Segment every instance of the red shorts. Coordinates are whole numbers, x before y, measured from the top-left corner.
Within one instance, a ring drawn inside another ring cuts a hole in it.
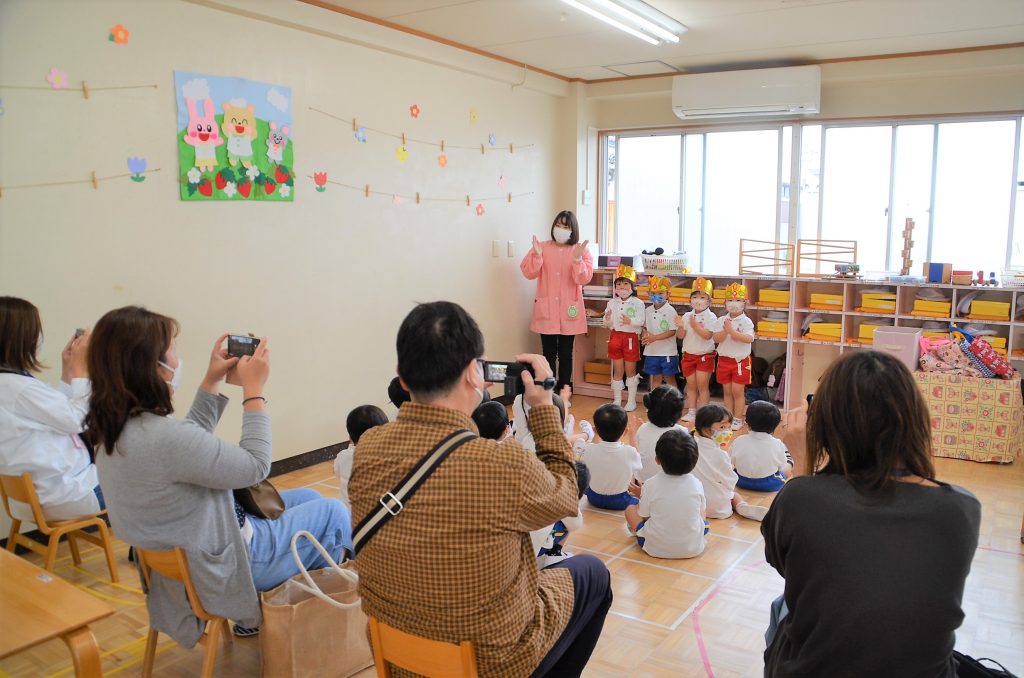
[[[716,379],[722,385],[731,383],[747,385],[751,383],[751,357],[748,356],[738,361],[730,357],[719,355],[716,373]]]
[[[682,358],[682,372],[685,378],[691,376],[697,371],[709,373],[714,372],[715,368],[715,361],[716,353],[712,352],[704,354],[691,354],[684,352]]]
[[[627,361],[635,362],[640,360],[640,339],[638,333],[624,332],[613,330],[612,329],[608,343],[608,357],[611,359],[623,359]]]

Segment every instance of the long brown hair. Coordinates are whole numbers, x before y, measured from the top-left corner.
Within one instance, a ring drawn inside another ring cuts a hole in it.
[[[927,479],[934,479],[934,468],[931,458],[931,431],[926,403],[907,367],[891,355],[873,350],[859,350],[843,356],[826,370],[808,412],[806,435],[808,472],[814,474],[838,474],[853,480],[859,489],[868,492],[880,492],[892,486],[894,471],[902,470]]]
[[[176,320],[137,306],[129,306],[109,311],[98,321],[91,335],[88,352],[88,367],[92,385],[89,411],[84,421],[90,438],[97,445],[102,445],[107,454],[112,454],[115,444],[129,419],[144,412],[165,415],[173,413],[170,389],[157,371],[159,361],[163,361],[179,327]]]
[[[554,231],[555,226],[568,227],[571,231],[570,237],[565,246],[576,245],[579,241],[579,228],[577,218],[573,211],[565,210],[556,215],[552,223],[550,235],[551,239],[554,240]]]
[[[41,370],[44,366],[38,359],[37,352],[39,338],[42,333],[42,325],[38,309],[28,301],[16,297],[2,296],[0,300],[0,366],[19,371],[33,372]]]

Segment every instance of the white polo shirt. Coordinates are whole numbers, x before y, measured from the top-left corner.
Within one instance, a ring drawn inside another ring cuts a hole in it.
[[[642,464],[642,469],[637,475],[638,479],[644,482],[661,471],[656,461],[656,445],[663,433],[676,428],[690,435],[686,428],[678,424],[670,427],[659,427],[650,422],[644,422],[637,431],[637,448]]]
[[[642,470],[642,462],[636,449],[620,442],[601,442],[589,443],[583,450],[583,461],[591,472],[590,489],[596,493],[606,495],[617,495],[626,491],[632,478]]]
[[[652,334],[659,334],[669,331],[674,332],[672,336],[648,344],[644,349],[645,356],[672,356],[677,355],[677,350],[675,334],[676,327],[675,320],[678,314],[671,304],[666,302],[659,310],[652,305],[647,307],[645,313],[645,329]]]
[[[738,361],[748,357],[751,353],[752,344],[735,340],[731,336],[727,336],[718,346],[717,350],[719,355],[728,357]],[[754,336],[754,322],[743,313],[737,317],[732,319],[733,329],[743,334]],[[728,313],[717,319],[714,332],[718,332],[724,330],[724,321],[729,318]]]
[[[705,548],[704,524],[706,503],[702,482],[691,473],[678,476],[671,476],[661,471],[644,484],[638,510],[640,516],[647,519],[637,534],[645,539],[643,549],[649,556],[665,558],[690,558],[699,555]]]
[[[698,324],[710,331],[715,332],[718,319],[710,309],[706,309],[700,313],[696,313],[692,310],[683,315],[682,321],[685,332],[682,348],[683,352],[693,355],[704,355],[715,351],[715,344],[713,338],[704,339],[690,326],[690,318],[696,316]]]
[[[787,458],[787,450],[783,442],[770,434],[761,432],[751,432],[734,439],[729,450],[729,454],[737,473],[747,478],[755,479],[769,477],[778,472],[788,473],[792,470]]]

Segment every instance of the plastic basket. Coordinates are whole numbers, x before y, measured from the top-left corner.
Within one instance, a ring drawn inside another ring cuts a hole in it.
[[[1001,272],[1001,285],[1004,287],[1024,288],[1024,269],[1008,269],[1004,268]]]
[[[648,255],[641,255],[644,273],[652,274],[673,274],[680,275],[690,272],[688,265],[688,258],[685,252],[668,256]]]

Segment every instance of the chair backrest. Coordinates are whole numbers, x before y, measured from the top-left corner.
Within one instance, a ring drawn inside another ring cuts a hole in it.
[[[136,547],[136,553],[146,582],[149,586],[153,570],[165,577],[180,582],[184,585],[190,604],[195,615],[202,620],[209,620],[216,617],[206,611],[201,602],[196,591],[188,569],[188,560],[186,552],[180,547],[167,550],[153,550]]]
[[[0,476],[0,493],[5,511],[12,520],[17,519],[12,515],[8,499],[30,505],[35,522],[40,532],[47,536],[53,530],[47,523],[34,486],[31,473],[26,472],[18,476]]]
[[[464,641],[458,644],[431,640],[409,634],[389,626],[369,616],[369,623],[374,654],[385,662],[430,678],[476,678],[478,674],[474,645],[469,641]]]

